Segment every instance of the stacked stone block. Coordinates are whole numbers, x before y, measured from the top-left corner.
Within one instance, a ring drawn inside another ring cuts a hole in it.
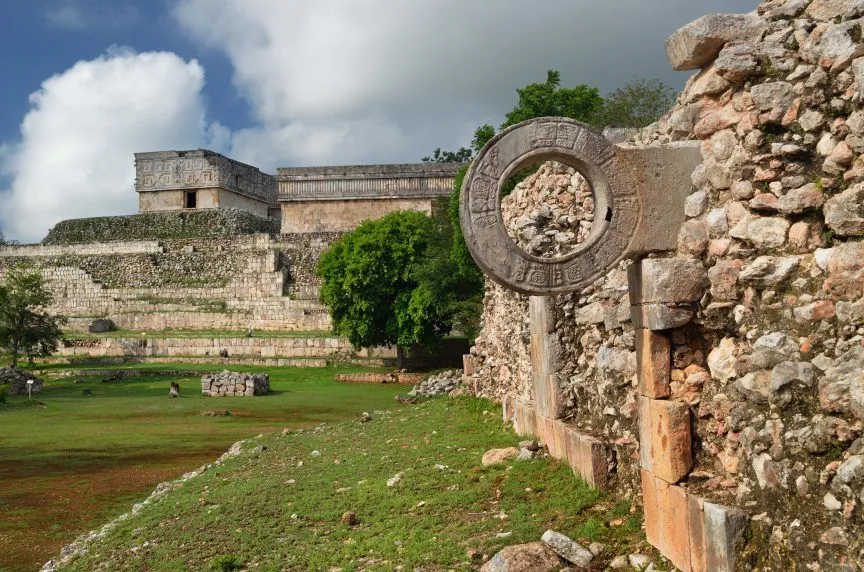
[[[632,319],[637,326],[635,333],[638,378],[637,389],[641,479],[647,540],[683,572],[731,571],[735,569],[736,546],[741,540],[749,517],[741,511],[709,502],[678,485],[691,471],[693,462],[690,407],[687,403],[671,399],[671,343],[668,332],[685,324],[693,317],[693,304],[702,297],[707,284],[703,267],[685,259],[644,259],[629,267],[630,296]]]
[[[248,397],[267,394],[269,390],[269,376],[265,374],[255,374],[235,372],[225,370],[216,374],[210,374],[202,376],[202,394],[206,396],[218,397],[231,396],[244,396]]]

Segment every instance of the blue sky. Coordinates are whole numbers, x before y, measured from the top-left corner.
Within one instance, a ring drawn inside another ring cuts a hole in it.
[[[547,68],[559,69],[564,85],[588,83],[608,92],[635,77],[658,78],[680,90],[689,75],[670,70],[662,43],[678,27],[708,12],[743,12],[756,8],[756,0],[543,0],[529,3],[519,0],[201,0],[0,0],[0,229],[10,238],[37,242],[54,223],[66,218],[134,213],[136,208],[132,152],[159,149],[209,147],[274,173],[277,166],[416,161],[436,147],[455,148],[468,143],[474,128],[484,122],[499,124],[516,100],[515,88],[544,79]]]

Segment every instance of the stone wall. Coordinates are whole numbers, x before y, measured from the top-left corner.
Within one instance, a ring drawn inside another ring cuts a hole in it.
[[[0,247],[0,279],[9,266],[23,263],[41,270],[55,296],[55,303],[49,310],[69,317],[72,329],[84,331],[92,319],[109,318],[121,329],[145,330],[178,329],[215,329],[241,331],[249,329],[318,331],[330,329],[329,313],[317,302],[318,279],[313,272],[318,258],[334,234],[273,237],[259,234],[205,239],[179,239],[128,243],[120,242],[73,245],[37,245]]]
[[[390,199],[341,200],[329,201],[294,201],[281,203],[282,215],[282,233],[337,232],[345,232],[353,230],[365,220],[374,220],[394,211],[411,210],[431,215],[433,199],[428,198],[406,199]]]
[[[705,540],[696,529],[717,516],[727,528],[711,537],[726,542],[724,560],[707,569],[860,569],[864,554],[864,393],[864,242],[864,157],[864,114],[859,110],[864,93],[864,54],[861,42],[864,10],[858,2],[836,0],[762,2],[757,14],[712,16],[696,22],[670,37],[668,52],[676,69],[699,69],[666,117],[637,136],[637,145],[692,139],[702,142],[703,165],[693,173],[693,191],[683,207],[689,220],[680,229],[677,251],[656,263],[677,277],[663,285],[675,300],[635,309],[640,324],[634,324],[628,298],[628,284],[623,266],[582,292],[550,299],[549,355],[553,361],[565,427],[597,439],[614,452],[609,481],[626,497],[643,490],[648,538],[681,569],[705,570]],[[536,374],[521,321],[496,310],[502,306],[525,308],[525,298],[491,286],[487,292],[484,328],[468,362],[469,380],[481,394],[498,397],[513,415],[513,396],[537,401],[526,371]],[[664,457],[667,467],[650,466],[659,449],[672,441],[686,445]],[[667,324],[646,330],[647,312],[663,309]],[[740,539],[742,513],[750,515],[746,547],[731,543]],[[662,443],[652,430],[681,421]],[[649,409],[641,418],[662,421],[640,429],[640,406]],[[660,385],[649,389],[639,385],[654,374]],[[524,422],[551,437],[558,432]],[[516,419],[533,419],[523,410]],[[712,501],[742,510],[726,510]]]
[[[55,245],[121,241],[144,241],[158,239],[189,238],[230,236],[259,233],[275,233],[279,231],[278,225],[272,220],[259,217],[244,211],[228,209],[226,210],[210,210],[150,213],[135,215],[101,217],[65,220],[58,223],[51,229],[42,243],[48,245]]]

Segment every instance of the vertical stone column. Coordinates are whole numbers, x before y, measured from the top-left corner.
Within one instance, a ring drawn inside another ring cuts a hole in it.
[[[731,572],[735,566],[735,548],[742,535],[748,517],[740,511],[707,502],[678,485],[689,473],[693,465],[690,409],[688,404],[670,400],[671,343],[666,331],[686,324],[693,316],[695,303],[702,295],[705,285],[705,271],[698,260],[672,259],[644,259],[631,265],[628,276],[632,320],[635,326],[638,374],[637,397],[640,447],[640,470],[647,540],[683,572]]]
[[[555,333],[554,316],[552,310],[552,297],[532,296],[529,299],[529,312],[531,343],[530,349],[532,364],[533,385],[535,392],[535,401],[538,414],[548,419],[558,419],[562,417],[563,411],[563,400],[561,394],[559,382],[560,366],[560,343]]]

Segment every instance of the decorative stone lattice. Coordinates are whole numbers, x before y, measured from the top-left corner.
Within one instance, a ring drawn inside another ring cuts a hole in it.
[[[263,395],[269,392],[269,376],[265,374],[255,374],[236,372],[225,370],[219,373],[202,376],[202,394],[206,396],[220,397],[225,396],[250,396]]]

